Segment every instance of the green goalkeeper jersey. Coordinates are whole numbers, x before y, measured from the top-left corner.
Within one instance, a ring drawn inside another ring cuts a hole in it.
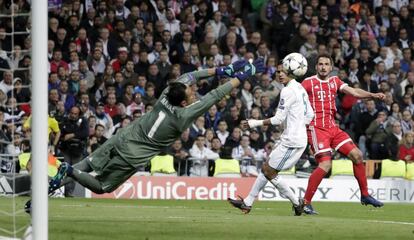
[[[210,107],[221,99],[231,91],[233,85],[229,82],[213,90],[194,103],[186,107],[181,107],[173,106],[169,103],[165,94],[168,90],[168,88],[164,90],[151,112],[145,114],[140,118],[133,122],[110,139],[115,148],[121,157],[135,167],[144,165],[153,157],[159,154],[160,151],[171,145],[176,139],[180,137],[181,133],[189,127],[197,117],[206,112]],[[194,83],[195,80],[208,74],[205,70],[200,77],[200,71],[182,75],[177,81],[187,84]],[[100,168],[104,166],[97,166],[95,161],[94,167]],[[102,147],[111,147],[104,144]]]

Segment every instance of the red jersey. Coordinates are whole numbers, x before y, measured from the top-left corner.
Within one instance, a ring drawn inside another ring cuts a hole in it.
[[[336,76],[329,77],[327,80],[321,80],[315,75],[302,80],[302,85],[305,89],[309,97],[310,102],[315,114],[314,118],[310,124],[312,126],[323,128],[330,128],[336,126],[335,121],[335,115],[337,110],[336,105],[336,101],[337,92],[348,84],[345,83]]]

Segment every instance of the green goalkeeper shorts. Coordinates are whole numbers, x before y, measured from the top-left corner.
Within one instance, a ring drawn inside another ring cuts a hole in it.
[[[88,157],[89,163],[92,168],[96,173],[96,179],[100,181],[102,186],[103,190],[108,193],[113,191],[132,176],[136,172],[136,168],[129,163],[120,156],[115,148],[111,147],[112,148],[98,149],[94,152]]]

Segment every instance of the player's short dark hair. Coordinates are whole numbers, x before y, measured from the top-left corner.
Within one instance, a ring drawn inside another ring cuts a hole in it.
[[[167,94],[166,94],[168,102],[172,105],[175,106],[179,106],[184,99],[185,101],[186,96],[186,92],[185,94],[186,89],[186,85],[180,82],[173,82],[169,84],[169,90]]]
[[[318,55],[316,63],[318,63],[320,58],[328,58],[330,61],[331,65],[333,65],[333,60],[332,58],[329,54],[323,53]]]

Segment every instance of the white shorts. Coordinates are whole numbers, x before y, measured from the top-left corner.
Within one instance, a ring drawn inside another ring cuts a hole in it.
[[[281,144],[278,144],[272,151],[269,157],[269,163],[268,161],[269,166],[278,171],[286,170],[292,168],[297,162],[300,158],[306,148],[307,147],[287,147]]]

